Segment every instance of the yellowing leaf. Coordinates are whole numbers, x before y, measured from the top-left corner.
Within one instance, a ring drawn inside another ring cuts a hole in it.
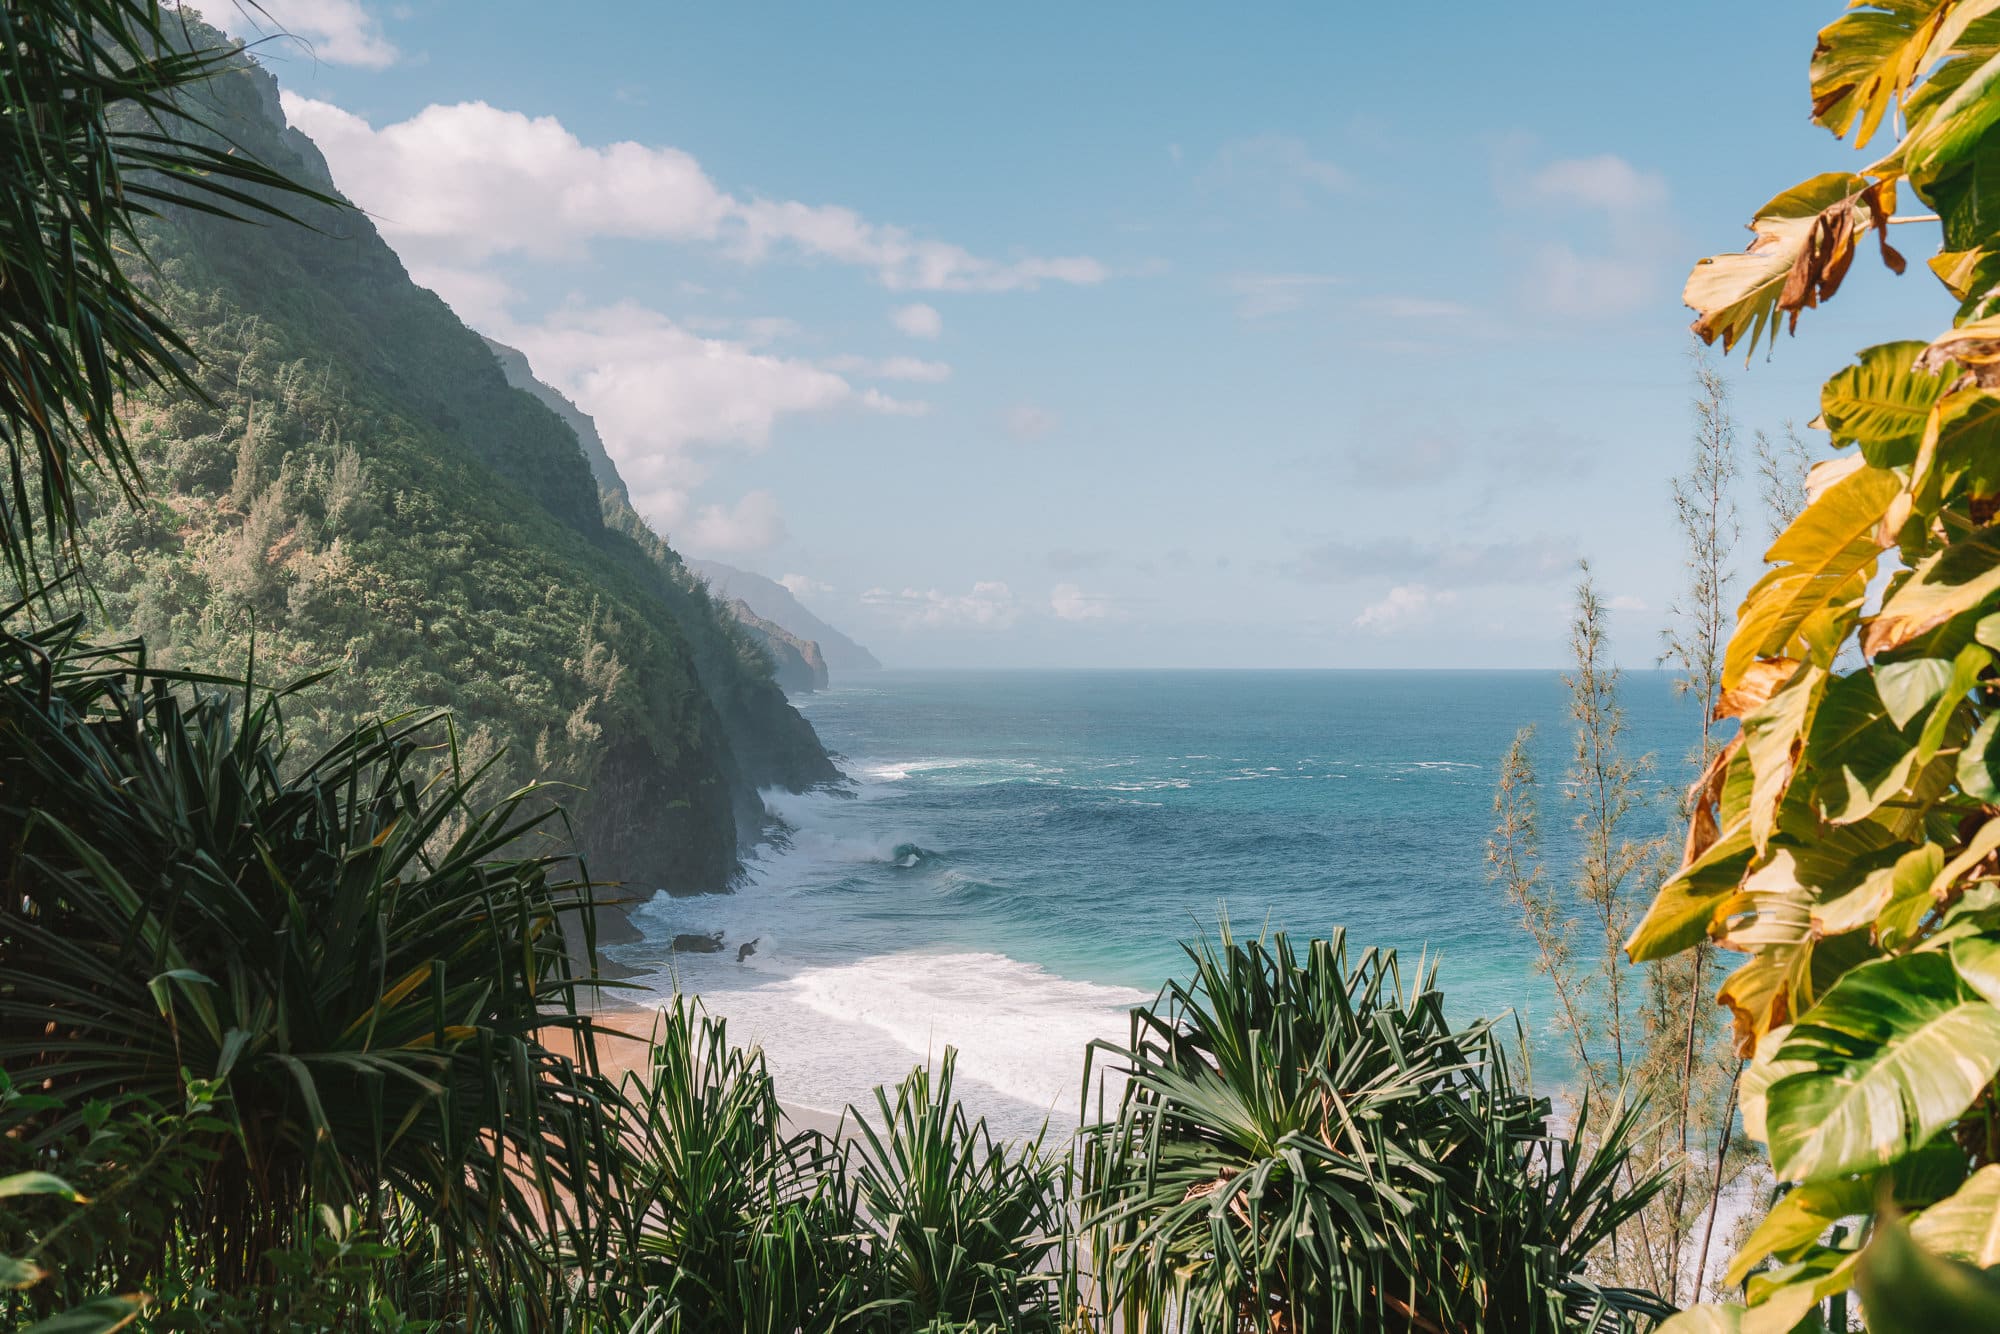
[[[1872,656],[1892,650],[1961,613],[1975,609],[2000,590],[2000,529],[1988,526],[1928,557],[1890,593],[1876,617],[1867,625],[1862,641],[1863,651]]]
[[[1836,447],[1858,443],[1869,463],[1880,468],[1905,465],[1913,458],[1931,409],[1950,384],[1944,376],[1916,369],[1914,363],[1926,346],[1913,340],[1875,346],[1860,353],[1856,364],[1842,369],[1823,385],[1820,416]]]
[[[1851,592],[1846,585],[1872,568],[1881,550],[1875,531],[1883,512],[1902,487],[1895,472],[1864,466],[1835,481],[1792,522],[1766,555],[1777,566],[1760,579],[1745,598],[1725,656],[1724,688],[1738,686],[1757,658],[1784,654],[1808,617]]]
[[[1752,851],[1748,819],[1739,820],[1697,859],[1666,881],[1623,948],[1634,963],[1675,955],[1706,937],[1721,908],[1736,889],[1751,859]]]
[[[1917,1241],[1934,1252],[1987,1268],[2000,1263],[2000,1165],[1989,1164],[1976,1171],[1951,1197],[1930,1206],[1910,1222],[1910,1233]]]
[[[1781,309],[1793,314],[1833,293],[1850,262],[1855,237],[1873,223],[1873,196],[1863,203],[1872,185],[1862,176],[1836,172],[1813,177],[1766,203],[1750,224],[1754,239],[1745,251],[1703,258],[1693,269],[1684,288],[1683,302],[1699,314],[1692,327],[1705,343],[1721,339],[1725,353],[1746,337],[1751,354],[1767,334],[1774,339]]]
[[[1778,807],[1794,774],[1796,761],[1829,676],[1819,665],[1807,665],[1796,674],[1790,684],[1769,699],[1762,708],[1743,719],[1742,735],[1753,773],[1750,815],[1753,844],[1759,855],[1765,851],[1776,827]]]
[[[1813,118],[1840,138],[1852,131],[1856,148],[1867,145],[1890,110],[1901,103],[1918,77],[1947,52],[1973,20],[1996,7],[1992,0],[1903,0],[1899,3],[1859,3],[1820,31],[1811,66]]]

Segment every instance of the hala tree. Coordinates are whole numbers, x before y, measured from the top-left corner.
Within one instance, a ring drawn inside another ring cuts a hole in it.
[[[2000,1211],[2000,680],[2000,151],[2000,0],[1889,0],[1855,6],[1821,32],[1811,65],[1812,118],[1861,149],[1893,137],[1889,151],[1858,172],[1826,172],[1785,191],[1756,212],[1749,249],[1698,263],[1685,291],[1701,338],[1752,351],[1836,292],[1871,230],[1882,261],[1899,273],[1906,263],[1888,239],[1895,215],[1899,190],[1934,210],[1944,244],[1929,266],[1959,305],[1947,332],[1870,347],[1824,385],[1819,421],[1835,452],[1810,471],[1805,505],[1769,549],[1769,569],[1744,598],[1726,653],[1713,712],[1739,726],[1694,786],[1685,856],[1627,943],[1633,960],[1663,959],[1711,942],[1747,956],[1721,987],[1743,1057],[1743,1121],[1788,1189],[1737,1254],[1727,1281],[1744,1285],[1745,1308],[1707,1308],[1678,1317],[1676,1328],[1786,1330],[1819,1320],[1818,1308],[1858,1287],[1871,1328],[1901,1328],[1920,1310],[1930,1329],[2000,1326]]]

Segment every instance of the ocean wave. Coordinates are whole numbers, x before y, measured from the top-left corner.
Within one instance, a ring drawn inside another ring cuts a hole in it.
[[[1094,1039],[1123,1037],[1129,1009],[1152,998],[1136,989],[1070,980],[998,953],[892,953],[843,965],[805,970],[779,985],[802,1006],[824,1017],[885,1035],[916,1060],[934,1060],[946,1045],[956,1046],[964,1073],[1029,1106],[1061,1117],[1070,1114],[1080,1093],[1085,1047]]]

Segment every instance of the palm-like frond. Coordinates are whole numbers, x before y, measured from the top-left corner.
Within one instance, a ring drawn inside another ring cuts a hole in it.
[[[175,1186],[149,1231],[225,1290],[263,1281],[272,1251],[299,1244],[313,1204],[352,1207],[442,1265],[444,1302],[497,1309],[547,1290],[555,1245],[596,1256],[604,1240],[597,1215],[612,1157],[601,1083],[543,1043],[550,1026],[576,1026],[561,913],[583,897],[553,876],[554,856],[509,856],[540,824],[524,791],[483,812],[465,799],[478,774],[460,771],[448,749],[449,727],[421,714],[364,727],[293,776],[277,729],[280,695],[151,670],[138,646],[90,647],[72,622],[0,641],[0,1060],[19,1086],[37,1091],[0,1135],[14,1153],[59,1159],[83,1151],[105,1119],[180,1109],[195,1086],[218,1088],[213,1108],[184,1134],[200,1165]],[[86,1250],[68,1272],[89,1276]]]
[[[1223,926],[1220,942],[1189,947],[1192,978],[1170,984],[1154,1007],[1135,1011],[1128,1045],[1096,1047],[1127,1079],[1117,1113],[1085,1128],[1082,1170],[1086,1236],[1104,1296],[1131,1330],[1282,1328],[1292,1331],[1483,1329],[1553,1330],[1586,1326],[1596,1310],[1649,1309],[1645,1297],[1599,1293],[1584,1281],[1589,1250],[1658,1189],[1658,1183],[1618,1181],[1632,1127],[1629,1112],[1592,1153],[1549,1134],[1547,1101],[1514,1090],[1503,1051],[1485,1024],[1455,1031],[1445,1020],[1433,968],[1422,968],[1406,991],[1394,952],[1366,951],[1350,964],[1342,936],[1309,942],[1302,957],[1285,936],[1238,943]]]

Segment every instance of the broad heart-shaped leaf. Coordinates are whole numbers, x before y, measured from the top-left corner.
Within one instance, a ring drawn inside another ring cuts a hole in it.
[[[1797,758],[1829,678],[1826,670],[1816,664],[1805,664],[1791,682],[1743,720],[1742,734],[1753,777],[1750,810],[1752,840],[1760,855],[1767,848],[1777,824],[1778,809],[1794,773]]]
[[[1684,286],[1683,302],[1699,313],[1692,329],[1707,343],[1720,338],[1726,353],[1747,336],[1750,354],[1767,333],[1775,340],[1781,300],[1823,214],[1854,210],[1870,182],[1858,175],[1836,172],[1816,176],[1774,198],[1761,209],[1750,224],[1755,239],[1745,251],[1708,257],[1698,262]],[[1854,233],[1866,225],[1858,219],[1850,222]]]
[[[1897,0],[1891,3],[1857,5],[1820,31],[1811,67],[1813,119],[1840,138],[1853,131],[1856,148],[1866,146],[1889,111],[1904,99],[1915,80],[1945,54],[1977,16],[1994,7],[1992,0]]]
[[[1856,364],[1843,369],[1827,381],[1822,389],[1821,418],[1837,447],[1858,443],[1869,464],[1883,469],[1911,463],[1932,408],[1950,384],[1944,376],[1914,369],[1913,364],[1926,345],[1913,340],[1874,346],[1859,353]]]
[[[1766,1093],[1766,1120],[1773,1171],[1783,1180],[1807,1180],[1872,1170],[1906,1154],[1958,1119],[2000,1068],[2000,1011],[1967,986],[1943,954],[1920,953],[1871,961],[1849,971],[1790,1032],[1775,1056],[1778,1061],[1808,1061],[1814,1068],[1777,1079]]]
[[[1928,199],[1932,190],[1941,182],[1968,169],[1971,157],[1989,130],[2000,121],[2000,55],[1994,55],[1972,71],[1906,138],[1902,147],[1902,166],[1911,184]]]
[[[1989,804],[2000,804],[2000,712],[1985,717],[1958,759],[1957,780],[1960,788],[1969,796]]]
[[[1878,614],[1868,624],[1863,635],[1863,648],[1870,656],[1894,649],[1956,615],[1982,606],[2000,590],[2000,526],[1987,526],[1945,548],[1923,562],[1889,594]]]
[[[1740,1306],[1704,1304],[1681,1311],[1656,1328],[1653,1334],[1741,1334],[1744,1308]]]
[[[1790,1032],[1790,1025],[1784,1025],[1761,1035],[1755,1041],[1750,1060],[1738,1078],[1739,1105],[1746,1135],[1760,1143],[1767,1142],[1766,1099],[1769,1087],[1788,1075],[1815,1068],[1811,1062],[1803,1061],[1784,1062],[1777,1059],[1777,1054]]]
[[[1902,482],[1894,472],[1865,466],[1849,472],[1821,493],[1793,522],[1768,551],[1766,559],[1778,565],[1762,577],[1745,598],[1725,655],[1724,688],[1735,687],[1758,658],[1782,655],[1806,619],[1850,592],[1849,584],[1873,566],[1881,550],[1876,531],[1890,502],[1901,492]]]
[[[1747,815],[1730,827],[1694,861],[1664,883],[1623,948],[1634,963],[1669,957],[1693,946],[1707,935],[1719,909],[1734,894],[1754,855]]]
[[[1866,817],[1905,788],[1919,761],[1923,728],[1917,719],[1900,729],[1879,693],[1875,672],[1859,671],[1832,680],[1815,714],[1804,752],[1815,777],[1814,795],[1828,819],[1847,824]]]
[[[1988,1164],[1977,1171],[1952,1196],[1927,1208],[1909,1224],[1914,1239],[1934,1252],[1985,1268],[2000,1264],[2000,1165]]]
[[[1867,1314],[1869,1334],[1954,1334],[1960,1331],[2000,1331],[2000,1274],[1937,1255],[1913,1240],[1902,1221],[1892,1218],[1877,1223],[1856,1276]]]
[[[1743,1334],[1789,1334],[1826,1298],[1850,1289],[1861,1252],[1813,1246],[1800,1259],[1752,1275],[1744,1288],[1750,1305],[1743,1322]]]

